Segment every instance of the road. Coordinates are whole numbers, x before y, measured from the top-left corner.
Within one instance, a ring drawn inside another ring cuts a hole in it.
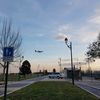
[[[79,87],[92,94],[99,98],[100,98],[100,81],[87,79],[86,80],[80,81],[75,81],[75,84]]]
[[[44,77],[39,77],[26,80],[15,82],[9,82],[8,85],[7,94],[11,93],[22,88],[27,86],[38,81],[44,80],[43,81],[45,80],[48,81],[46,80],[51,81],[70,81],[71,83],[71,80],[63,79],[52,79],[54,80],[50,79],[49,80],[46,76]],[[80,81],[75,81],[75,85],[77,85],[79,87],[92,94],[99,98],[100,98],[100,81],[88,79],[87,77],[87,79]],[[3,96],[4,92],[4,85],[1,85],[0,88],[0,97]]]
[[[7,93],[8,94],[20,89],[25,87],[29,85],[38,81],[40,81],[46,78],[47,77],[36,77],[38,78],[34,78],[26,80],[15,82],[8,82]],[[4,85],[1,85],[0,88],[0,97],[4,95]]]

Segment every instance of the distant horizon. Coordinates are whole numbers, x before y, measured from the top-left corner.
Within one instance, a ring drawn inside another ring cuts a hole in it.
[[[31,69],[34,74],[34,72],[39,72],[41,70],[42,72],[43,70],[47,70],[48,72],[52,72],[54,67],[55,68],[57,72],[60,72],[60,66],[56,64],[55,66],[49,65],[49,66],[47,66],[48,64],[46,65],[46,64],[36,64],[36,65],[33,65],[30,63],[31,64]],[[100,71],[100,66],[99,65],[100,65],[100,62],[99,61],[100,61],[100,59],[97,60],[96,62],[92,62],[92,63],[90,63],[90,67],[92,71]],[[19,63],[15,65],[13,64],[13,65],[9,65],[9,73],[18,73],[19,72]],[[77,63],[76,66],[75,66],[76,68],[80,68],[81,67],[82,70],[85,71],[89,68],[88,64],[85,64],[83,66],[81,65],[81,66],[77,66]],[[65,66],[61,66],[61,68],[63,70],[64,68],[72,68],[70,67],[70,62],[68,63],[69,65],[67,66],[65,65]],[[2,73],[3,72],[3,68],[2,67],[0,67],[0,73]],[[65,64],[65,62],[61,64]],[[93,66],[95,66],[94,68]],[[97,65],[96,64],[97,63]],[[76,62],[76,61],[75,61]],[[99,64],[98,64],[99,63]]]

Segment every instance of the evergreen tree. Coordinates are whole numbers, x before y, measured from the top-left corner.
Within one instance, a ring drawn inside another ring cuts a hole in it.
[[[30,61],[25,60],[22,64],[22,66],[18,69],[20,70],[20,74],[25,76],[27,74],[31,74],[32,73],[31,70],[31,66],[29,62]]]

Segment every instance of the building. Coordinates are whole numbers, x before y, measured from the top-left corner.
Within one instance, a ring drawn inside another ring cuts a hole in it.
[[[74,76],[74,80],[75,79],[77,80],[82,79],[81,69],[75,68],[74,69],[74,74],[73,72]],[[72,78],[72,69],[70,68],[64,68],[64,72],[65,78],[69,78],[68,79]]]

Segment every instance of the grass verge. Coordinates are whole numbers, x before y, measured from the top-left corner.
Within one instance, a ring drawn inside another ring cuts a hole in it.
[[[45,82],[38,82],[26,87],[27,88],[24,88],[13,93],[9,95],[8,94],[7,100],[99,100],[99,99],[92,95],[81,89],[76,86],[74,86],[71,84],[67,82],[63,82],[59,81],[55,82],[56,81],[47,81]],[[0,100],[3,100],[3,98],[0,98]]]

